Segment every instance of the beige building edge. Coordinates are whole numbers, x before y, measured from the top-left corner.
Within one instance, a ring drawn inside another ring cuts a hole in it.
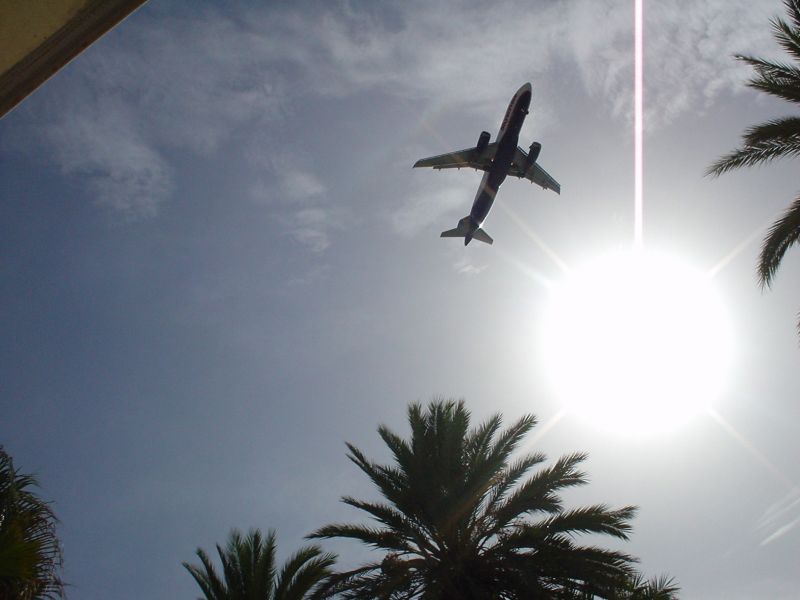
[[[5,115],[26,97],[77,55],[145,2],[147,0],[0,0],[0,117]]]

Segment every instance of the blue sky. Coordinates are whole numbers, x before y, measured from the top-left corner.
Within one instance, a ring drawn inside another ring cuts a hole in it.
[[[370,496],[369,486],[345,457],[345,439],[377,458],[386,458],[374,430],[380,422],[404,432],[406,403],[439,395],[466,398],[477,420],[499,410],[510,420],[531,411],[545,423],[562,409],[547,381],[537,335],[550,281],[560,276],[558,265],[524,230],[530,230],[569,265],[629,243],[632,229],[632,2],[607,0],[548,2],[398,2],[196,3],[152,0],[0,121],[0,287],[2,412],[0,439],[23,470],[36,472],[59,517],[72,598],[196,598],[195,584],[179,563],[223,540],[231,527],[277,528],[280,547],[288,554],[318,525],[359,516],[337,502],[341,495]],[[780,2],[721,1],[645,4],[645,240],[707,270],[738,248],[714,279],[735,327],[736,363],[717,408],[741,440],[709,418],[698,418],[669,435],[633,441],[600,431],[567,416],[536,442],[550,456],[586,450],[591,484],[568,495],[569,501],[641,505],[629,549],[647,573],[675,575],[687,598],[791,598],[800,582],[794,568],[800,547],[797,443],[799,427],[796,258],[791,251],[772,291],[763,294],[754,283],[759,235],[797,192],[792,163],[706,179],[705,166],[735,146],[743,127],[792,110],[743,88],[748,72],[730,58],[734,52],[778,53],[767,28]],[[541,163],[563,185],[561,197],[513,179],[505,183],[486,226],[496,244],[464,246],[437,236],[467,212],[480,177],[471,172],[438,173],[410,168],[417,158],[473,145],[482,129],[495,134],[511,94],[526,80],[534,85],[532,112],[521,133],[521,145],[542,141]],[[348,565],[364,554],[351,544],[328,544]]]

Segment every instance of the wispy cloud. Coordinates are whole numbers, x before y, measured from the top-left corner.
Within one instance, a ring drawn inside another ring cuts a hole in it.
[[[424,98],[453,106],[469,106],[496,112],[495,103],[524,81],[544,82],[570,75],[563,66],[575,64],[585,90],[614,116],[628,120],[632,102],[633,64],[633,4],[616,0],[575,0],[563,3],[506,2],[500,11],[492,4],[435,3],[406,2],[392,20],[352,11],[329,12],[309,24],[316,47],[305,56],[316,61],[317,79],[323,92],[344,94],[365,87],[380,86],[395,93]],[[781,9],[773,0],[711,0],[700,3],[647,3],[645,12],[646,80],[650,125],[663,126],[684,111],[707,108],[722,91],[738,88],[748,71],[731,56],[741,52],[772,52],[768,19]]]
[[[66,174],[86,175],[97,203],[121,211],[129,218],[153,216],[172,191],[170,156],[176,149],[206,156],[246,126],[269,121],[283,113],[286,97],[280,71],[272,66],[264,40],[247,35],[236,23],[215,13],[198,13],[181,20],[160,14],[137,27],[134,19],[108,35],[48,85],[47,92],[30,98],[37,117],[28,124],[34,136]]]
[[[463,254],[454,261],[453,267],[459,275],[475,276],[486,270],[487,266],[486,264],[477,265],[469,256]]]
[[[313,173],[289,166],[285,160],[273,161],[269,168],[271,176],[269,181],[261,179],[256,181],[250,186],[249,195],[252,200],[267,207],[274,214],[281,225],[295,241],[316,253],[321,253],[331,246],[330,231],[342,228],[342,210],[334,211],[327,204],[327,188]]]
[[[776,48],[770,37],[769,19],[783,8],[776,2],[715,0],[696,3],[647,3],[647,10],[645,72],[649,108],[646,115],[652,127],[667,124],[684,112],[708,110],[722,92],[738,92],[744,90],[743,81],[751,74],[751,70],[731,56],[738,53],[775,54]]]
[[[757,527],[765,536],[759,545],[764,546],[771,543],[787,534],[800,523],[800,489],[795,488],[783,498],[769,507],[762,516],[758,522]]]
[[[290,233],[295,240],[315,252],[322,252],[330,246],[329,229],[336,224],[329,210],[317,207],[297,211],[282,220],[288,224]]]
[[[248,150],[248,160],[255,165],[261,171],[267,174],[269,178],[262,177],[253,182],[250,188],[250,197],[258,202],[273,203],[280,201],[288,201],[302,204],[317,201],[327,193],[327,188],[320,178],[309,170],[299,166],[300,161],[294,156],[290,156],[285,149],[265,148],[251,141],[252,150]]]
[[[395,232],[403,236],[411,237],[435,222],[438,222],[443,215],[465,206],[465,198],[469,198],[470,192],[475,191],[462,183],[458,185],[432,186],[418,188],[412,196],[404,201],[400,208],[392,212],[389,218]],[[451,225],[455,228],[455,222]]]
[[[110,208],[128,218],[135,218],[154,215],[160,202],[169,195],[172,189],[171,170],[158,151],[138,133],[135,123],[135,117],[124,104],[104,98],[95,114],[80,110],[71,111],[69,119],[57,121],[42,130],[41,135],[46,139],[55,159],[65,173],[84,177],[98,204]]]
[[[615,119],[629,119],[632,75],[632,7],[627,3],[609,0],[576,0],[565,2],[508,1],[500,11],[493,3],[425,2],[419,0],[388,7],[341,2],[334,5],[299,4],[293,9],[269,6],[192,9],[178,19],[167,9],[151,6],[107,36],[47,86],[54,93],[33,96],[37,118],[27,123],[63,172],[83,176],[96,201],[133,218],[153,215],[172,192],[172,153],[179,150],[209,156],[235,137],[248,152],[254,146],[246,141],[293,113],[295,100],[303,96],[346,96],[368,90],[425,101],[428,105],[496,114],[498,107],[521,82],[533,79],[544,114],[562,119],[549,83],[574,74],[577,83]],[[664,126],[687,110],[708,109],[723,90],[740,89],[746,71],[730,57],[734,52],[772,52],[767,19],[781,8],[772,0],[712,0],[700,3],[646,3],[646,85],[647,127]],[[324,195],[325,186],[305,168],[274,171],[286,197],[302,200]],[[393,218],[396,231],[406,235],[438,212],[423,200],[412,199]]]

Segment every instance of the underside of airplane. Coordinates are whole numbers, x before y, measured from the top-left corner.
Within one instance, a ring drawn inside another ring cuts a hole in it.
[[[508,175],[524,179],[560,194],[560,184],[537,163],[541,148],[540,142],[533,142],[527,152],[517,145],[520,131],[531,101],[531,84],[522,85],[512,98],[495,141],[490,143],[491,134],[486,131],[481,132],[476,146],[418,160],[413,167],[429,167],[434,169],[471,168],[485,172],[477,192],[470,214],[460,220],[457,227],[441,233],[441,237],[453,237],[464,238],[466,246],[473,239],[489,244],[493,243],[492,238],[481,228],[490,210],[499,187]]]

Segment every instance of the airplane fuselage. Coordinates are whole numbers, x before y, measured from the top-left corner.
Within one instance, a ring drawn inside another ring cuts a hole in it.
[[[531,100],[531,85],[527,82],[513,96],[505,115],[496,139],[497,149],[490,169],[484,174],[474,200],[470,214],[471,225],[473,230],[479,228],[488,215],[500,186],[506,178],[517,148],[521,128],[528,113]],[[469,239],[464,239],[467,244]]]

